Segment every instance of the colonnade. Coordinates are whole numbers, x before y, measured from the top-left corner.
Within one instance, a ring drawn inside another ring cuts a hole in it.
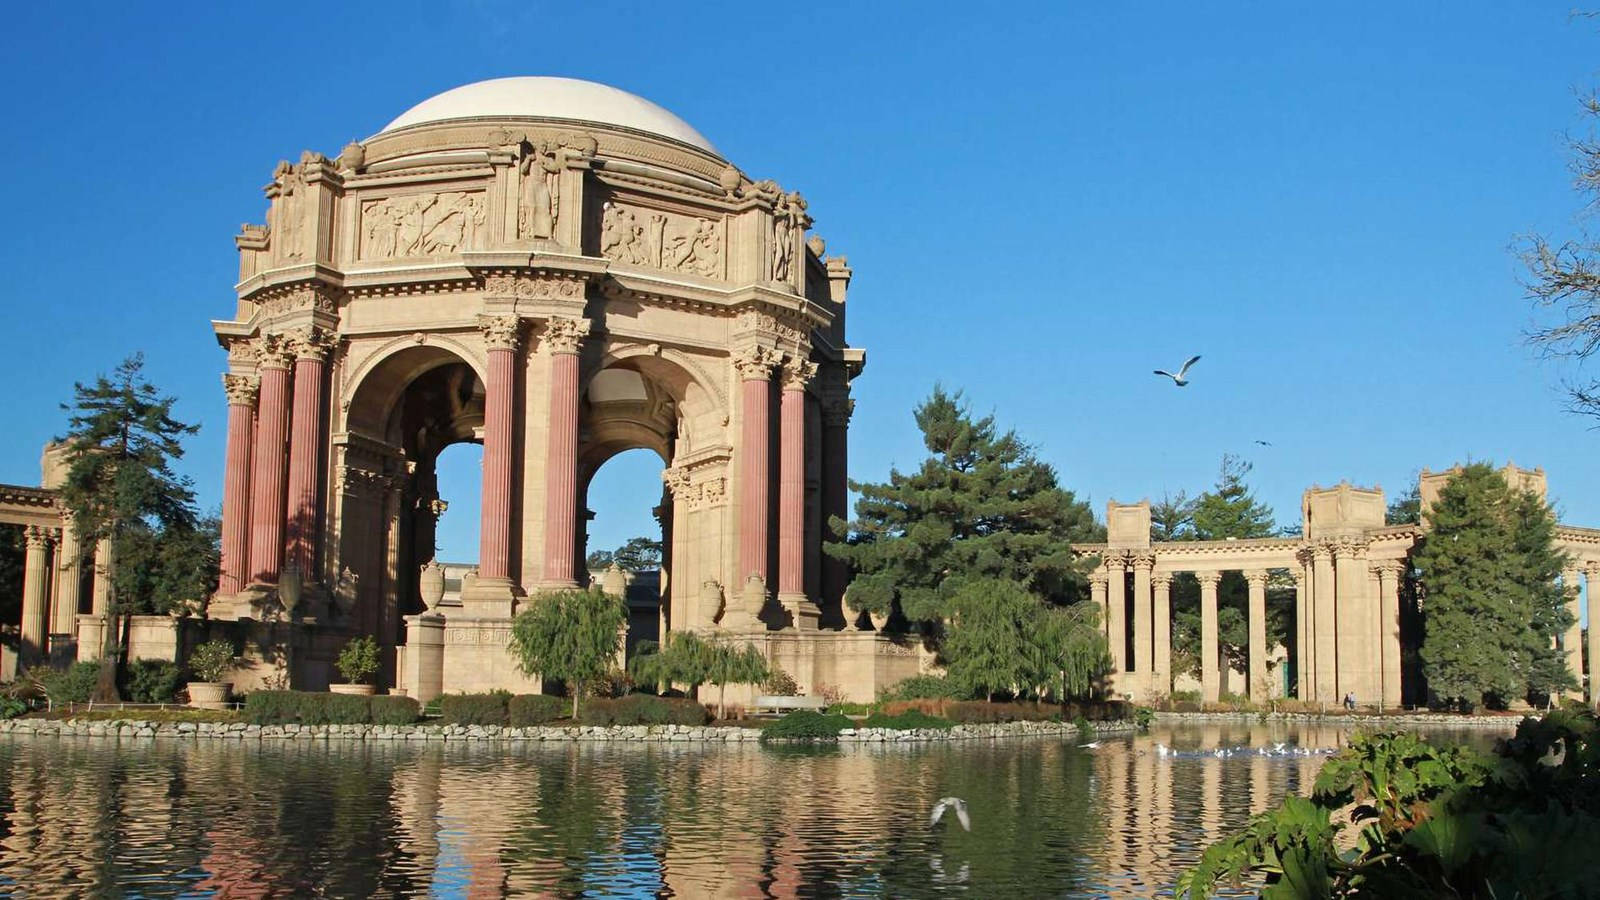
[[[85,554],[71,516],[62,514],[60,527],[35,524],[24,525],[25,548],[21,627],[21,664],[25,667],[41,664],[59,648],[78,646],[77,657],[81,659],[98,659],[102,648],[97,640],[78,643],[85,563],[92,563],[91,604],[86,616],[96,619],[103,618],[109,606],[111,587],[108,565],[111,555],[109,540],[96,542],[92,556]]]

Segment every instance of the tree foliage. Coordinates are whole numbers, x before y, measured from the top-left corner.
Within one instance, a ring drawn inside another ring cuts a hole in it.
[[[1218,478],[1213,488],[1195,498],[1192,518],[1195,537],[1200,540],[1219,540],[1229,538],[1260,538],[1273,536],[1276,530],[1271,508],[1257,499],[1244,480],[1253,469],[1252,464],[1233,454],[1224,454]]]
[[[1087,505],[1059,486],[1056,472],[1012,431],[999,432],[991,415],[975,419],[961,395],[938,387],[913,413],[930,456],[911,474],[892,469],[887,483],[851,484],[860,494],[854,521],[833,520],[831,528],[846,540],[826,545],[826,552],[851,564],[857,576],[848,593],[852,608],[886,612],[896,606],[910,621],[937,622],[950,618],[954,594],[967,579],[1011,580],[1046,602],[1065,605],[1086,596],[1088,561],[1075,559],[1070,544],[1104,539]]]
[[[663,546],[661,541],[643,537],[633,537],[614,551],[598,550],[589,553],[586,559],[587,567],[592,571],[602,571],[614,564],[624,571],[636,572],[660,568]]]
[[[512,622],[510,649],[522,673],[567,683],[572,697],[572,715],[577,718],[580,696],[603,678],[612,669],[623,642],[622,630],[627,621],[627,608],[623,600],[596,590],[562,590],[532,596]]]
[[[1429,689],[1443,703],[1470,707],[1485,703],[1497,705],[1532,694],[1541,695],[1575,686],[1561,652],[1552,648],[1553,638],[1571,624],[1562,587],[1557,583],[1565,558],[1554,545],[1556,522],[1552,509],[1534,493],[1513,489],[1503,476],[1485,463],[1467,465],[1444,485],[1429,512],[1431,531],[1412,557],[1425,593],[1426,631],[1420,652]]]
[[[1387,525],[1416,525],[1421,523],[1421,503],[1420,490],[1417,481],[1414,477],[1409,490],[1393,499],[1387,507],[1385,521]]]
[[[665,645],[642,641],[627,668],[636,683],[687,684],[692,696],[701,684],[711,684],[719,687],[718,718],[725,717],[725,693],[727,684],[762,684],[774,674],[774,669],[760,649],[748,643],[737,643],[719,638],[706,638],[693,631],[676,631],[668,634]]]
[[[1062,608],[1045,606],[1019,583],[1001,578],[965,581],[952,598],[953,617],[941,653],[948,661],[948,680],[964,695],[981,694],[991,699],[996,692],[1031,693],[1041,698],[1059,692],[1058,699],[1086,695],[1092,683],[1110,670],[1109,652],[1098,626],[1098,611],[1089,603]]]

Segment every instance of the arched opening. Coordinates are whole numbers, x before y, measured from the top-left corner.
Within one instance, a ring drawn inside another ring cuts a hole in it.
[[[662,479],[663,459],[653,450],[638,448],[614,454],[590,475],[585,493],[587,520],[584,551],[586,567],[593,581],[609,591],[621,588],[630,608],[626,647],[629,658],[639,641],[660,641],[663,630],[661,614],[667,552],[662,517],[671,500],[665,496]]]
[[[448,445],[439,452],[434,464],[435,491],[440,503],[433,531],[432,559],[444,569],[445,586],[442,606],[458,606],[463,579],[477,569],[480,546],[479,537],[481,518],[483,449],[481,443],[461,442]],[[427,546],[419,545],[417,556],[426,556]]]

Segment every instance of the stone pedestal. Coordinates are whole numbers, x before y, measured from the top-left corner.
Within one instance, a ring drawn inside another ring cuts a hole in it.
[[[434,613],[404,617],[407,639],[403,670],[399,676],[397,686],[410,696],[425,704],[443,693],[444,645],[445,618]]]
[[[819,627],[821,608],[803,594],[780,594],[778,599],[788,617],[789,626],[804,631],[817,631]]]
[[[84,614],[77,617],[78,628],[77,657],[78,661],[92,661],[100,659],[103,653],[106,629],[106,622],[102,617],[90,614]]]

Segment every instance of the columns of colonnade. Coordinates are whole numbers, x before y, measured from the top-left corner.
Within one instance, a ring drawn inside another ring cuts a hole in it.
[[[1263,703],[1268,696],[1266,656],[1267,652],[1266,619],[1266,604],[1265,599],[1268,574],[1264,569],[1245,572],[1248,588],[1248,694],[1253,703]]]
[[[224,374],[223,381],[228,403],[227,438],[225,454],[225,474],[221,531],[221,555],[218,593],[224,596],[236,595],[246,584],[251,573],[249,565],[251,468],[255,412],[260,381],[252,375]]]
[[[1133,568],[1133,602],[1134,640],[1132,670],[1138,673],[1138,679],[1146,686],[1144,699],[1148,700],[1152,679],[1154,641],[1153,636],[1151,577],[1155,558],[1151,552],[1137,552],[1130,557]]]
[[[1585,569],[1588,620],[1590,624],[1587,635],[1588,649],[1588,668],[1589,702],[1592,707],[1600,706],[1600,597],[1596,589],[1600,587],[1600,563],[1590,562]]]
[[[1404,571],[1404,563],[1399,561],[1385,561],[1374,566],[1379,579],[1378,605],[1381,696],[1383,707],[1398,708],[1403,704],[1401,652],[1401,616],[1399,587]]]
[[[1577,690],[1568,694],[1580,699],[1584,696],[1583,687],[1583,641],[1580,615],[1582,602],[1578,568],[1574,567],[1563,571],[1562,582],[1567,598],[1566,606],[1572,620],[1562,637],[1562,644],[1568,667],[1577,685]]]
[[[783,365],[780,417],[779,525],[778,596],[780,603],[789,614],[794,627],[804,630],[816,630],[821,610],[805,593],[804,572],[805,548],[805,398],[807,385],[818,369],[815,364],[802,359],[791,359]]]
[[[76,620],[81,598],[81,576],[82,550],[80,538],[72,516],[69,512],[64,516],[60,542],[57,548],[57,563],[55,567],[56,587],[50,622],[50,634],[55,635],[75,635],[77,628]]]
[[[1365,559],[1364,544],[1350,540],[1342,540],[1334,547],[1337,608],[1337,696],[1341,698],[1347,694],[1353,694],[1358,704],[1375,704],[1381,696],[1381,686],[1377,677],[1377,616],[1372,613],[1367,597],[1368,564]]]
[[[1125,558],[1119,554],[1108,554],[1105,559],[1107,571],[1107,636],[1114,671],[1120,674],[1128,671],[1126,621],[1126,593]]]
[[[21,623],[21,663],[25,668],[44,663],[47,633],[50,550],[54,537],[50,528],[30,524],[24,531],[26,544]]]
[[[250,581],[275,584],[279,577],[284,547],[285,474],[290,352],[281,335],[267,335],[261,340],[258,350],[258,364],[261,378],[259,406],[251,483],[250,550]]]
[[[1217,588],[1221,577],[1219,572],[1211,571],[1195,572],[1201,591],[1201,667],[1202,701],[1216,703],[1220,698],[1220,679],[1218,633],[1218,605]]]
[[[307,582],[315,581],[316,526],[319,516],[317,487],[320,480],[322,417],[324,403],[325,359],[331,344],[329,335],[317,328],[308,326],[289,336],[288,345],[295,358],[288,462],[285,560]]]
[[[521,345],[521,322],[518,316],[480,316],[478,323],[484,338],[487,360],[481,493],[479,573],[470,590],[463,592],[462,600],[468,616],[509,617],[515,595],[514,584],[510,574],[515,382],[518,352]]]
[[[775,352],[761,346],[751,346],[735,356],[733,362],[741,383],[741,435],[739,473],[739,576],[742,582],[759,578],[764,593],[769,580],[768,538],[771,505],[770,476],[770,378],[778,361]]]
[[[579,351],[582,339],[588,334],[590,326],[587,319],[551,317],[541,340],[551,355],[549,440],[546,464],[546,498],[544,584],[548,587],[569,588],[577,586],[577,463],[579,399]]]
[[[1171,590],[1172,576],[1168,573],[1157,573],[1152,577],[1154,630],[1153,670],[1154,682],[1150,690],[1150,701],[1171,696],[1172,687],[1171,646],[1172,625],[1171,620]]]
[[[843,390],[825,400],[822,407],[822,449],[823,459],[821,524],[824,543],[835,540],[830,523],[834,516],[848,520],[848,429],[853,402]],[[842,599],[849,576],[849,563],[824,552],[821,561],[821,603],[834,609],[834,614],[844,616],[848,625],[855,618],[843,609]]]
[[[1320,544],[1313,548],[1313,614],[1311,619],[1312,641],[1314,649],[1315,687],[1314,699],[1324,702],[1336,702],[1339,698],[1336,671],[1337,636],[1335,630],[1335,583],[1332,547],[1326,544]]]
[[[1304,702],[1314,698],[1314,676],[1313,607],[1308,559],[1303,552],[1296,555],[1296,566],[1290,569],[1295,585],[1295,623],[1296,633],[1294,662],[1297,698]]]

